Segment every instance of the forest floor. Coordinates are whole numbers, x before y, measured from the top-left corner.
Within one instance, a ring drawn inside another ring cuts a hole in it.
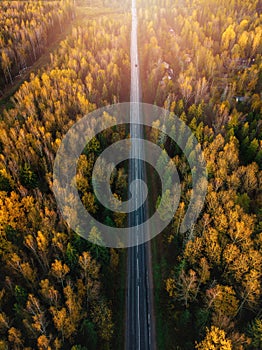
[[[115,16],[123,13],[123,9],[119,8],[108,8],[97,6],[99,7],[88,7],[80,6],[76,8],[76,17],[69,23],[65,26],[63,32],[56,35],[48,47],[47,46],[44,53],[29,67],[20,75],[13,79],[13,83],[6,86],[4,90],[2,90],[2,95],[0,98],[0,113],[5,109],[12,107],[12,103],[10,99],[20,87],[24,81],[28,80],[32,72],[36,74],[36,73],[45,66],[50,63],[50,54],[54,52],[58,47],[61,41],[65,39],[71,32],[73,27],[83,25],[85,22],[87,20],[106,15]]]

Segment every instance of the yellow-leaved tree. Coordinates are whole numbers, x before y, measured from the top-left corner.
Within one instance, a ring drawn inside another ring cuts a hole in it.
[[[214,326],[211,326],[211,328],[207,330],[206,336],[204,340],[197,344],[195,348],[199,350],[232,350],[232,345],[231,341],[226,338],[226,333],[222,330]]]

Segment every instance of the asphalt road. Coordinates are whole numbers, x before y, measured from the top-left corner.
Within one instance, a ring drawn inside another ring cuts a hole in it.
[[[153,305],[152,298],[152,282],[150,254],[150,247],[149,242],[132,247],[128,249],[127,274],[126,331],[126,350],[155,350],[154,330],[152,316]],[[130,115],[130,127],[131,147],[130,151],[129,184],[134,180],[141,179],[146,181],[146,175],[144,163],[137,159],[144,150],[138,142],[132,141],[132,138],[143,138],[143,127],[137,123],[140,121],[141,116],[138,104],[132,104]],[[140,87],[139,66],[137,36],[137,20],[136,1],[132,0],[132,21],[131,44],[131,92],[130,101],[135,103],[140,102]],[[147,208],[145,204],[129,214],[129,225],[130,229],[135,236],[144,235],[147,234],[136,226],[145,221],[147,217]],[[137,180],[133,193],[136,202],[139,203],[142,197],[143,187]]]

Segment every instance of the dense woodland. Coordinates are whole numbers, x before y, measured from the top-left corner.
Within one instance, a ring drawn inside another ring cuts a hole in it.
[[[63,2],[59,1],[5,1],[0,1],[0,89],[6,84],[12,84],[15,77],[25,70],[44,53],[47,47],[52,41],[58,33],[63,31],[65,27],[74,17],[74,9],[72,1],[68,0]]]
[[[262,208],[262,129],[261,117],[262,107],[261,91],[262,83],[262,6],[260,1],[228,0],[184,0],[142,0],[138,2],[140,60],[143,101],[163,106],[171,112],[166,124],[172,124],[172,115],[177,115],[191,127],[202,146],[206,158],[209,184],[206,201],[200,217],[193,229],[184,236],[178,232],[191,195],[191,173],[187,162],[180,150],[167,140],[165,147],[176,163],[182,183],[183,195],[179,208],[171,225],[153,241],[156,312],[159,349],[258,349],[262,347],[261,281],[262,273]],[[130,14],[99,17],[87,21],[86,26],[74,27],[71,33],[50,57],[51,63],[24,83],[11,99],[11,108],[0,113],[0,266],[2,278],[0,284],[0,349],[115,349],[115,339],[124,338],[124,332],[117,325],[117,314],[121,312],[121,301],[116,291],[120,284],[121,252],[92,245],[65,227],[56,206],[52,190],[52,168],[56,152],[63,136],[72,125],[86,114],[101,106],[129,100],[130,70],[130,53]],[[52,38],[54,27],[58,32],[74,15],[68,2],[13,2],[0,2],[1,9],[0,16],[1,84],[9,84],[14,76],[40,56]],[[83,203],[94,216],[101,216],[111,226],[122,226],[125,220],[123,216],[102,212],[93,194],[89,179],[94,162],[101,149],[125,135],[125,129],[118,133],[108,130],[86,148],[79,160],[77,180]],[[119,169],[111,183],[115,194],[121,198],[127,187],[127,179],[124,167]],[[94,227],[91,234],[99,240],[99,233]],[[167,139],[158,135],[159,142]]]
[[[192,192],[190,170],[186,165],[186,158],[170,142],[166,141],[166,148],[173,157],[178,168],[184,191],[183,198],[172,224],[157,240],[157,260],[155,270],[157,321],[159,349],[258,349],[262,347],[262,250],[262,222],[262,125],[261,121],[262,103],[261,89],[262,85],[262,9],[260,1],[205,1],[140,1],[140,53],[144,100],[164,107],[171,112],[167,124],[172,125],[172,114],[177,115],[191,127],[202,146],[206,158],[209,182],[205,205],[200,218],[190,233],[181,236],[179,228]]]
[[[119,255],[117,251],[99,247],[84,240],[64,226],[63,221],[58,212],[52,190],[52,170],[54,158],[63,136],[74,122],[96,108],[129,98],[129,82],[130,68],[129,49],[130,15],[116,19],[101,17],[96,20],[87,20],[86,26],[74,28],[66,40],[62,41],[55,53],[51,55],[51,64],[37,75],[32,74],[29,81],[24,83],[12,98],[12,107],[1,114],[0,131],[0,262],[2,278],[0,284],[0,330],[1,334],[0,349],[109,349],[117,331],[112,308],[117,309],[119,301],[115,299],[115,292],[118,287],[117,282],[112,284],[118,275]],[[99,147],[99,140],[95,140],[80,158],[79,163],[78,184],[84,203],[91,212],[95,214],[98,208],[87,181]],[[121,224],[122,217],[107,217],[110,226]],[[119,196],[121,193],[121,182],[116,174],[115,181]],[[94,228],[89,234],[99,238],[99,232]],[[102,142],[110,142],[110,135],[106,140],[102,138]]]

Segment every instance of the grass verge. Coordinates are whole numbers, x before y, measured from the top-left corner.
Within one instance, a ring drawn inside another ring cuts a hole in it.
[[[168,343],[170,338],[169,333],[169,324],[166,312],[166,302],[164,293],[164,288],[163,284],[165,272],[167,270],[166,265],[167,263],[164,257],[162,240],[161,233],[155,237],[155,238],[151,240],[151,246],[152,268],[153,275],[154,297],[154,310],[155,324],[156,342],[156,346],[158,350],[165,350],[171,348],[171,344]],[[149,211],[150,215],[154,214],[158,195],[161,195],[158,190],[161,186],[161,184],[157,178],[157,173],[151,168],[147,164],[147,174],[151,174],[147,178],[147,184],[151,199],[148,203]],[[149,133],[147,130],[147,139],[150,139]]]
[[[127,261],[127,257],[126,250],[121,250],[119,254],[120,259],[119,260],[119,273],[117,277],[117,287],[115,293],[115,297],[113,301],[114,318],[114,322],[115,326],[114,328],[115,332],[113,341],[112,342],[112,349],[121,350],[125,348],[125,328],[126,306],[126,271],[127,267],[126,265]]]
[[[157,350],[165,350],[169,347],[168,341],[169,337],[168,322],[162,303],[163,295],[163,276],[162,272],[164,263],[160,258],[158,249],[160,240],[158,237],[151,241],[152,251],[152,261],[153,273],[154,285],[155,293],[154,291],[155,303],[155,316],[156,334]]]

